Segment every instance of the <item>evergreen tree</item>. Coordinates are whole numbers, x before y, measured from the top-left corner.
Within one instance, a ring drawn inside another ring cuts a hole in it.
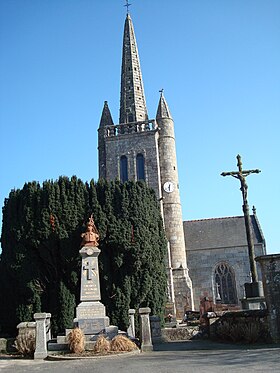
[[[100,246],[101,252],[99,259],[102,300],[113,323],[124,329],[128,326],[128,309],[149,306],[154,314],[161,315],[165,304],[166,284],[165,260],[166,256],[166,244],[159,207],[154,192],[141,182],[129,182],[122,184],[118,181],[112,182],[101,180],[97,182],[84,183],[74,175],[71,179],[62,176],[56,181],[45,181],[42,186],[35,182],[25,184],[21,190],[12,190],[3,207],[3,220],[1,241],[2,249],[0,264],[0,318],[4,332],[13,333],[18,322],[32,320],[34,312],[51,312],[54,334],[71,326],[74,317],[75,305],[79,304],[81,259],[79,253],[82,233],[89,216],[92,212],[100,237]]]

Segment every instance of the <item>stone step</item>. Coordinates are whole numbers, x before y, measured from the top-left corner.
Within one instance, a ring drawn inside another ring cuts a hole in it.
[[[55,351],[68,351],[70,352],[68,343],[61,343],[53,342],[49,342],[48,345],[48,351],[54,352]],[[90,351],[88,350],[93,350],[95,343],[95,341],[86,341],[85,346],[85,350]]]
[[[119,330],[118,331],[118,327],[112,325],[105,328],[105,332],[100,335],[104,335],[107,339],[113,339],[116,335],[121,334],[127,335],[126,334],[126,333]],[[65,335],[58,335],[57,338],[57,343],[61,344],[66,343],[67,343],[67,336],[72,329],[66,329],[65,331]],[[90,334],[86,334],[85,337],[86,341],[96,341],[100,334]]]
[[[69,345],[65,343],[59,343],[53,342],[49,342],[47,346],[47,350],[50,351],[70,351],[69,349]]]

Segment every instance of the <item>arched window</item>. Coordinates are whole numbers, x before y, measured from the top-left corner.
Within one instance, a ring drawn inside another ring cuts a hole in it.
[[[120,178],[121,182],[124,182],[128,180],[128,164],[127,157],[123,155],[123,156],[120,157]]]
[[[234,274],[233,270],[230,266],[225,263],[219,263],[216,267],[214,273],[214,289],[216,301],[220,301],[225,304],[237,304],[236,289]]]
[[[141,180],[145,181],[145,171],[144,158],[143,154],[137,154],[136,159],[136,166],[137,176],[137,180]]]

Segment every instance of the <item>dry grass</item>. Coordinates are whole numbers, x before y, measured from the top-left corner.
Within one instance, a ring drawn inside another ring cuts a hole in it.
[[[67,339],[69,344],[69,348],[71,352],[76,353],[80,353],[84,352],[85,348],[85,337],[81,329],[77,328],[75,328],[71,330],[67,336]]]
[[[259,323],[255,323],[251,322],[246,324],[243,326],[243,336],[246,342],[249,343],[255,343],[259,339],[261,332],[261,328]]]
[[[234,342],[239,342],[244,341],[247,343],[253,343],[257,342],[261,335],[261,324],[255,320],[245,320],[247,321],[242,320],[238,323],[233,323],[229,320],[230,321],[224,321],[218,325],[216,331],[216,335],[220,338],[224,340],[231,340]]]
[[[230,325],[230,330],[229,335],[230,339],[234,342],[238,342],[242,340],[243,338],[243,329],[241,325],[239,324],[232,324],[234,325]]]
[[[19,352],[21,354],[25,356],[33,356],[35,351],[36,346],[35,339],[35,328],[34,330],[26,329],[21,330],[23,331],[19,331],[19,333],[15,341],[15,346]]]
[[[229,338],[231,332],[229,323],[225,321],[222,322],[217,324],[216,331],[216,335],[223,340],[226,340],[230,338],[230,336]]]
[[[110,352],[111,348],[110,343],[109,339],[108,341],[104,336],[99,336],[94,346],[94,353],[106,354],[106,353]]]
[[[138,348],[135,343],[125,336],[121,335],[117,335],[119,336],[114,337],[111,342],[111,351],[115,351],[116,352],[120,351],[125,351],[127,352],[135,350]]]

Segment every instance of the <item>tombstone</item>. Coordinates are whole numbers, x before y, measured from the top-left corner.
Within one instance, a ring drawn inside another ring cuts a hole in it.
[[[266,303],[268,311],[268,316],[270,332],[273,341],[279,344],[280,340],[280,254],[274,254],[270,255],[266,255],[257,257],[256,261],[260,263],[261,268],[262,272],[262,278]]]
[[[106,315],[105,307],[101,302],[98,261],[98,256],[100,252],[98,245],[99,236],[93,220],[93,217],[91,216],[88,223],[86,232],[82,234],[83,239],[80,252],[82,258],[81,275],[81,288],[80,297],[81,303],[76,308],[76,317],[74,320],[74,325],[80,328],[85,335],[94,335],[107,332],[105,331],[109,326],[109,319]]]
[[[152,341],[153,343],[158,342],[162,341],[161,340],[162,335],[161,330],[161,320],[159,316],[156,316],[154,315],[149,317],[150,321],[151,331],[151,335]]]

